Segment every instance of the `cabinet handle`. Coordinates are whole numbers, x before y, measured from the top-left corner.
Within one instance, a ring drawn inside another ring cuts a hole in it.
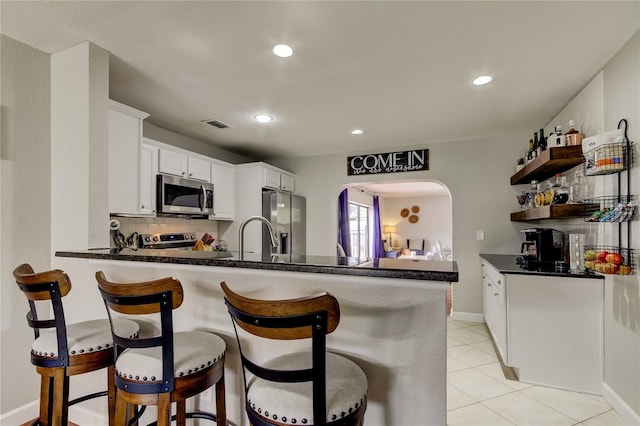
[[[493,285],[491,283],[487,283],[488,288],[489,287]]]
[[[498,293],[494,293],[494,296],[498,296],[500,294]]]
[[[497,284],[500,285],[502,285],[501,280],[498,280]]]

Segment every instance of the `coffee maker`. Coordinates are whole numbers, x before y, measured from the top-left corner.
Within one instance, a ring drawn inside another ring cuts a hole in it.
[[[549,228],[529,228],[521,231],[525,237],[525,242],[522,243],[521,250],[522,256],[518,257],[517,262],[524,268],[530,270],[546,270],[550,271],[562,269],[562,263],[566,267],[564,260],[564,251],[563,232]]]

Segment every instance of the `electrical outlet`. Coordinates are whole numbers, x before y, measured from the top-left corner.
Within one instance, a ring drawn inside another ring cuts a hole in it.
[[[213,391],[212,387],[210,387],[204,391],[200,393],[200,397],[201,401],[212,402]]]

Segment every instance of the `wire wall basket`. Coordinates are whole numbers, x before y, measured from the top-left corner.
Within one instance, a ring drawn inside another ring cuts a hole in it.
[[[610,196],[596,197],[583,201],[588,204],[600,206],[588,212],[591,215],[584,220],[587,222],[596,222],[619,223],[626,222],[637,216],[637,202],[634,195],[623,195],[619,196]]]
[[[614,174],[626,170],[633,164],[633,149],[627,149],[627,142],[613,142],[615,143],[604,144],[584,153],[585,161],[585,170],[587,176]]]
[[[634,274],[637,270],[637,252],[633,249],[623,248],[611,246],[596,246],[586,245],[584,253],[585,265],[586,268],[595,272],[606,274],[629,275]]]

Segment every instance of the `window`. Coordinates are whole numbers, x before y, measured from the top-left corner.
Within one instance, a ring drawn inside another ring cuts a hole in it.
[[[370,258],[370,224],[369,220],[371,208],[361,205],[353,203],[349,203],[349,227],[351,247],[352,252],[350,256],[362,258]]]

